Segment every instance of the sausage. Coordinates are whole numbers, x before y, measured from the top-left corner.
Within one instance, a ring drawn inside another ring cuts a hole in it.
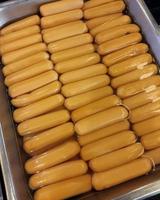
[[[8,91],[10,96],[13,98],[18,97],[16,96],[22,95],[26,93],[30,92],[47,84],[58,79],[58,76],[56,72],[52,70],[51,70],[47,72],[46,72],[31,78],[14,84],[10,86]]]
[[[156,117],[151,118],[141,122],[134,124],[132,127],[136,134],[137,135],[141,137],[142,136],[158,130],[160,129],[160,125],[159,120],[160,120],[160,116],[156,116]]]
[[[86,19],[90,19],[102,16],[116,13],[121,12],[125,9],[125,5],[123,1],[115,1],[117,2],[113,2],[98,6],[84,10],[84,18]]]
[[[21,107],[26,106],[30,104],[35,102],[36,101],[46,98],[52,95],[56,94],[60,91],[61,87],[61,83],[59,81],[56,81],[52,82],[42,87],[35,90],[30,93],[19,96],[11,100],[12,105],[14,105],[16,107]]]
[[[136,81],[132,83],[129,83],[125,85],[121,86],[117,89],[117,94],[120,98],[124,98],[123,99],[137,94],[141,92],[145,92],[143,91],[149,92],[155,90],[160,84],[160,79],[159,75],[155,75],[153,76],[152,76],[148,78],[142,80]]]
[[[146,150],[150,150],[154,149],[158,147],[160,147],[160,130],[157,130],[157,131],[150,133],[146,135],[142,136],[140,140],[145,149]]]
[[[40,33],[38,33],[27,37],[16,40],[6,44],[1,45],[0,48],[0,54],[3,55],[9,52],[10,52],[26,47],[32,45],[36,43],[42,42],[42,37]]]
[[[78,137],[78,142],[79,142],[81,146],[83,146],[96,141],[103,138],[107,137],[114,134],[118,132],[124,131],[129,129],[130,125],[128,121],[127,120],[123,120],[123,121],[117,123],[103,128],[96,131],[91,132],[90,134],[84,135]]]
[[[127,146],[135,143],[136,141],[136,137],[132,131],[125,131],[116,134],[99,140],[92,143],[86,145],[81,148],[81,150],[80,154],[82,158],[82,159],[86,161],[91,160],[104,154],[109,153]]]
[[[142,106],[132,110],[130,117],[130,121],[133,123],[136,123],[147,119],[158,115],[160,114],[160,100],[158,100],[158,101],[146,104],[147,105]]]
[[[107,21],[109,21],[117,18],[123,15],[122,14],[121,12],[119,13],[112,14],[110,15],[106,15],[101,17],[97,17],[89,20],[85,22],[87,25],[87,26],[89,29],[90,30],[96,27],[97,26],[102,24],[106,22]]]
[[[91,90],[97,89],[105,86],[109,84],[110,80],[109,76],[107,75],[102,75],[93,77],[83,80],[81,80],[73,83],[69,83],[63,86],[61,89],[62,94],[66,97],[69,97],[80,94],[87,92]]]
[[[138,43],[140,44],[133,45],[122,49],[112,53],[103,57],[103,63],[107,66],[113,65],[119,62],[121,62],[134,56],[136,56],[147,53],[149,49],[148,45],[144,43]]]
[[[144,157],[147,157],[153,160],[154,164],[156,165],[160,164],[160,155],[159,157],[160,153],[160,148],[158,148],[145,152]]]
[[[16,72],[9,75],[5,78],[5,85],[9,86],[21,81],[28,79],[45,72],[53,69],[53,65],[51,61],[47,60],[44,60],[40,62],[30,66],[21,70]]]
[[[100,55],[105,55],[116,51],[122,49],[131,45],[136,44],[140,42],[141,42],[142,38],[142,35],[139,33],[133,33],[123,36],[120,37],[109,41],[105,42],[98,46],[97,50]]]
[[[106,189],[119,184],[127,181],[132,179],[146,174],[151,171],[152,167],[152,165],[151,161],[147,158],[140,158],[133,161],[123,165],[109,170],[104,172],[96,173],[92,176],[92,184],[94,188],[95,189],[99,191],[100,190]]]
[[[83,4],[83,0],[61,0],[63,1],[54,2],[45,4],[41,6],[40,7],[40,12],[42,16],[46,16],[55,14],[60,13],[61,13],[71,10],[82,8]]]
[[[124,16],[120,16],[119,18],[114,19],[110,21],[108,21],[92,29],[91,30],[90,32],[92,35],[97,37],[97,36],[100,32],[102,35],[103,31],[110,31],[110,29],[113,29],[111,28],[118,26],[119,28],[119,26],[131,23],[131,18],[127,15],[122,15]],[[100,39],[102,37],[101,35]],[[96,41],[97,43],[97,38]],[[105,40],[104,41],[105,43]]]
[[[87,27],[85,23],[81,21],[77,21],[75,22],[69,23],[64,26],[65,27],[55,29],[46,33],[43,34],[43,38],[46,43],[55,42],[55,41],[67,38],[73,36],[80,34],[85,33],[88,31]]]
[[[136,69],[142,69],[142,67],[143,67],[151,63],[152,63],[153,59],[151,55],[152,54],[144,53],[146,54],[139,55],[128,59],[124,61],[113,65],[109,67],[109,73],[112,77],[116,77],[132,71]]]
[[[95,64],[97,65],[93,65],[86,67],[85,67],[81,69],[76,70],[64,73],[60,76],[60,81],[64,84],[65,84],[81,80],[95,76],[102,75],[102,74],[106,74],[107,72],[107,67],[106,69],[105,65],[101,64]]]
[[[25,142],[23,146],[24,150],[29,154],[31,154],[49,146],[52,145],[52,147],[55,146],[60,143],[64,141],[72,136],[73,136],[74,132],[74,127],[72,123],[71,122],[67,122],[69,123],[66,123],[48,130],[45,131],[39,134],[38,134],[26,141]]]
[[[19,60],[27,58],[28,56],[32,56],[37,53],[44,51],[48,50],[47,49],[47,47],[45,43],[36,43],[38,44],[34,44],[30,46],[20,49],[16,50],[12,52],[7,53],[2,56],[2,63],[5,65],[9,64],[16,61],[20,61]]]
[[[89,54],[78,57],[65,61],[63,61],[55,65],[55,69],[58,73],[62,73],[78,69],[82,68],[87,66],[96,64],[100,62],[100,56],[96,53],[93,53]]]
[[[37,156],[35,156],[29,159],[25,164],[25,169],[28,174],[33,174],[35,173],[46,169],[59,164],[68,160],[72,158],[78,154],[80,150],[79,144],[76,141],[70,140],[59,145],[44,153]]]
[[[49,54],[45,52],[41,51],[43,52],[40,52],[31,56],[28,56],[28,57],[17,61],[9,64],[3,67],[2,69],[4,76],[7,76],[13,73],[28,67],[35,64],[40,62],[44,60],[47,60],[49,58]]]
[[[18,21],[7,26],[1,29],[0,33],[1,35],[5,35],[16,31],[21,30],[28,27],[32,27],[31,26],[40,24],[40,17],[37,15],[32,15],[34,16],[30,16]]]
[[[112,152],[90,160],[89,165],[92,170],[92,171],[96,172],[100,172],[112,169],[113,168],[123,165],[132,161],[138,158],[143,155],[144,151],[144,149],[141,143],[136,143],[129,146]]]
[[[66,122],[70,119],[70,116],[68,111],[63,109],[58,111],[48,113],[31,119],[25,121],[19,124],[17,128],[18,132],[21,136],[23,136],[34,133],[39,133],[37,132],[43,131],[50,128],[57,126]]]
[[[58,182],[63,181],[67,179],[73,178],[84,174],[87,173],[88,167],[86,163],[82,160],[76,160],[74,161],[69,161],[53,167],[45,170],[37,174],[32,175],[29,180],[29,185],[32,190],[33,190]]]
[[[101,112],[97,113],[79,121],[75,124],[75,130],[78,135],[84,135],[92,132],[105,127],[121,121],[128,117],[128,113],[126,109],[120,106],[116,106],[116,107],[111,108]]]
[[[56,26],[70,22],[78,20],[82,18],[83,17],[83,13],[81,9],[77,9],[73,10],[61,13],[48,16],[44,17],[41,18],[41,27],[44,28],[48,28]]]
[[[83,8],[84,10],[94,7],[96,7],[103,4],[109,3],[117,0],[97,0],[99,1],[95,0],[92,0],[90,1],[85,2]]]
[[[16,31],[2,36],[0,36],[0,45],[3,45],[17,40],[23,38],[33,35],[37,33],[40,33],[40,27],[38,25],[34,25],[29,27],[28,27],[21,30]]]
[[[28,119],[30,119],[37,116],[48,112],[55,109],[56,108],[64,104],[64,98],[61,94],[57,94],[46,98],[24,107],[16,109],[13,113],[13,117],[14,119],[17,123],[20,122],[24,121]]]
[[[86,33],[82,34],[74,36],[60,40],[49,44],[48,46],[48,50],[50,53],[54,53],[68,49],[81,46],[82,45],[92,43],[93,39],[93,38],[89,33]]]
[[[77,47],[76,47],[69,49],[58,52],[52,54],[51,59],[54,63],[57,63],[67,60],[77,57],[82,56],[86,54],[93,53],[95,50],[95,48],[93,44],[88,44],[84,45],[81,46]]]
[[[108,30],[105,30],[101,32],[96,35],[95,40],[97,44],[102,44],[102,43],[119,37],[123,36],[127,34],[138,32],[140,31],[140,28],[135,24],[129,24],[121,25],[120,23],[120,26],[116,26]],[[118,20],[117,18],[117,22],[119,20],[120,22],[120,18]],[[123,18],[125,17],[124,15]],[[121,18],[122,20],[122,17]]]
[[[109,96],[113,94],[113,91],[111,87],[109,86],[105,86],[107,87],[104,87],[94,90],[78,95],[68,98],[65,101],[65,106],[68,110],[72,110],[80,108],[82,106],[86,105],[95,101],[104,97]]]
[[[125,99],[123,100],[123,104],[127,106],[128,108],[132,110],[133,109],[137,108],[137,107],[145,105],[145,104],[158,101],[160,98],[160,89],[158,86],[155,90],[147,92],[148,91],[145,91],[143,92],[133,96]]]
[[[36,191],[34,196],[34,200],[50,200],[53,196],[54,198],[54,200],[65,199],[87,192],[89,192],[92,188],[91,180],[91,176],[88,174],[86,175],[85,175],[77,177],[63,181],[59,182],[58,183],[49,185],[40,189]]]
[[[132,82],[139,80],[142,80],[151,76],[157,74],[158,70],[158,67],[154,64],[149,64],[151,65],[143,66],[139,69],[129,72],[120,76],[116,77],[112,79],[111,84],[113,88],[117,88],[121,86],[129,83]]]
[[[113,107],[117,105],[120,105],[121,101],[116,95],[111,95],[113,96],[105,97],[104,98],[91,103],[84,106],[80,108],[75,110],[71,113],[71,117],[74,122],[78,121],[91,115],[99,112],[109,108]]]

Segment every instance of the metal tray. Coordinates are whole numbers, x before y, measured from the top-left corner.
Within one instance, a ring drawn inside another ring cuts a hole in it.
[[[9,97],[8,97],[6,88],[3,83],[4,80],[3,75],[0,69],[0,157],[6,190],[8,200],[32,200],[32,196],[31,192],[28,187],[27,182],[27,177],[24,170],[23,165],[26,156],[22,149],[22,142],[20,138],[16,132],[16,127],[12,119],[11,106],[9,102]],[[160,193],[160,169],[157,168],[155,172],[153,172],[146,176],[140,177],[131,181],[121,184],[110,189],[99,192],[94,191],[71,199],[97,200],[134,200],[143,199]],[[151,49],[157,61],[160,65],[160,32],[159,28],[144,2],[143,0],[125,0],[128,7],[128,11],[133,18],[135,22],[141,26],[143,34]],[[7,24],[32,14],[37,13],[39,8],[40,4],[52,1],[54,0],[12,0],[5,3],[0,3],[0,28]]]

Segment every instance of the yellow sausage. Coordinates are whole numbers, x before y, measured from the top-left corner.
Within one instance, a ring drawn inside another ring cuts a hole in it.
[[[62,13],[66,11],[82,8],[83,4],[83,0],[60,0],[62,1],[54,2],[42,5],[41,7],[40,5],[40,12],[42,16],[46,16],[55,14],[60,13]]]
[[[60,94],[57,94],[46,98],[24,107],[16,109],[13,113],[13,117],[16,122],[21,122],[26,120],[48,112],[51,111],[60,106],[63,105],[64,101],[64,97]]]
[[[68,110],[72,110],[80,108],[82,106],[86,105],[95,101],[104,97],[109,96],[113,94],[113,91],[111,87],[109,86],[105,86],[107,87],[104,87],[94,90],[78,95],[68,98],[65,101],[65,106]]]
[[[144,149],[141,143],[136,143],[129,146],[112,152],[90,160],[89,165],[92,170],[92,171],[96,172],[100,172],[112,169],[113,168],[123,165],[136,159],[143,155],[144,151]]]
[[[86,173],[87,173],[88,167],[86,163],[82,160],[76,160],[74,161],[69,161],[56,166],[49,169],[43,171],[39,173],[32,176],[31,177],[29,180],[29,185],[31,189],[37,189],[45,186],[51,184],[68,179],[82,175]]]
[[[120,105],[121,101],[116,95],[111,95],[113,96],[106,97],[97,101],[93,102],[82,107],[73,111],[71,115],[72,120],[75,122],[87,117],[91,115],[99,112],[109,108],[113,107],[117,105]]]
[[[83,17],[83,13],[81,9],[76,9],[74,10],[73,10],[57,14],[44,17],[41,18],[41,27],[44,28],[48,28],[56,26],[70,22],[78,20],[82,18]]]
[[[158,148],[145,152],[144,157],[147,157],[153,160],[154,164],[158,165],[159,163],[160,165],[160,155],[159,157],[160,153],[160,148]]]
[[[158,130],[160,129],[160,125],[159,120],[160,120],[160,116],[156,116],[156,117],[151,118],[141,122],[137,123],[133,125],[133,130],[135,131],[136,135],[141,136],[145,135]]]
[[[151,118],[160,114],[160,100],[158,100],[158,101],[146,104],[147,105],[142,106],[132,110],[131,114],[130,115],[130,120],[132,123],[136,123],[147,119],[150,118]]]
[[[14,84],[10,86],[8,91],[10,96],[13,98],[18,97],[16,96],[22,95],[26,93],[30,92],[47,84],[58,79],[58,76],[56,72],[52,70],[51,70],[47,72],[46,72],[31,78]]]
[[[106,15],[101,17],[97,17],[92,19],[85,22],[87,25],[87,26],[89,29],[90,30],[96,27],[97,26],[102,24],[106,22],[107,21],[109,21],[117,18],[123,15],[122,14],[121,12],[119,13],[112,14],[110,15]]]
[[[103,63],[107,66],[113,65],[119,62],[121,62],[134,56],[141,55],[141,54],[145,54],[149,49],[148,45],[144,43],[138,43],[140,44],[133,45],[122,49],[112,53],[103,57]]]
[[[12,63],[5,66],[4,66],[2,70],[4,75],[6,76],[18,71],[28,67],[35,64],[40,62],[44,60],[47,60],[49,58],[49,54],[45,52],[41,52],[37,53],[31,56],[29,56],[25,58]]]
[[[31,154],[42,149],[47,147],[51,145],[53,146],[51,147],[55,146],[60,143],[64,141],[70,137],[73,136],[74,132],[74,127],[72,123],[68,122],[69,123],[66,123],[51,129],[45,131],[32,137],[24,143],[23,147],[25,151],[29,154]]]
[[[151,54],[146,53],[146,54],[139,55],[128,59],[124,61],[113,65],[109,67],[109,74],[113,77],[119,76],[126,73],[130,72],[136,69],[142,69],[143,66],[144,68],[144,66],[149,64],[152,63],[153,59],[151,55]]]
[[[84,10],[84,18],[87,19],[91,19],[93,18],[102,16],[116,13],[121,12],[125,9],[125,5],[123,1],[115,1],[117,2],[113,2],[98,6]]]
[[[52,54],[51,59],[54,63],[57,63],[67,60],[77,57],[82,56],[86,54],[93,53],[95,50],[95,48],[93,44],[88,44],[84,45],[81,46],[77,47],[76,47],[69,49],[58,52]]]
[[[124,165],[114,168],[104,172],[96,173],[92,176],[92,184],[95,190],[101,190],[106,189],[119,184],[127,181],[132,179],[146,174],[151,171],[152,167],[152,165],[151,161],[147,158],[140,158]]]
[[[25,80],[29,78],[33,78],[32,77],[40,74],[53,69],[53,65],[51,61],[47,60],[45,60],[30,66],[26,68],[16,72],[9,75],[5,78],[5,85],[9,86],[21,81]]]
[[[106,30],[97,34],[95,38],[96,43],[98,44],[102,44],[103,42],[111,40],[119,37],[122,36],[126,35],[126,34],[138,32],[140,31],[140,28],[135,24],[131,24],[121,25],[120,23],[120,26],[117,26],[108,30]],[[124,15],[123,17],[125,17]],[[119,19],[120,21],[120,18]]]
[[[23,29],[31,26],[40,24],[40,17],[37,15],[32,15],[34,16],[27,17],[23,19],[9,25],[1,29],[0,34],[3,35],[11,33],[16,31],[21,30]]]
[[[63,86],[61,89],[62,94],[66,97],[69,97],[80,94],[87,92],[91,90],[97,89],[105,86],[109,84],[110,80],[109,76],[107,75],[99,75],[101,76],[97,76],[82,80],[72,83],[69,83]]]
[[[75,130],[78,135],[84,135],[92,132],[105,127],[121,121],[127,118],[128,114],[127,110],[125,108],[118,106],[111,108],[101,112],[97,113],[79,121],[75,124]]]
[[[160,147],[160,130],[153,132],[149,134],[145,135],[141,137],[141,142],[145,149],[148,150],[154,149],[158,147]]]
[[[64,73],[60,76],[60,81],[64,84],[65,84],[81,80],[95,76],[102,75],[102,74],[106,74],[107,72],[107,67],[106,69],[105,65],[101,64],[95,64],[97,65],[93,65],[86,67],[85,67],[81,69],[76,70]]]
[[[155,64],[151,64],[146,66],[141,67],[141,69],[138,69],[122,75],[114,78],[112,79],[111,84],[113,88],[117,88],[128,83],[133,82],[138,80],[142,80],[151,76],[157,74],[158,70],[158,68]]]
[[[82,68],[87,66],[96,64],[100,62],[100,56],[96,53],[93,53],[89,54],[78,57],[65,61],[63,61],[55,65],[55,69],[58,73],[62,73],[78,69]]]
[[[81,146],[83,146],[96,141],[98,140],[109,136],[122,131],[128,130],[130,126],[129,122],[127,120],[123,120],[123,121],[117,123],[106,127],[98,130],[96,131],[91,132],[90,134],[84,135],[78,137],[78,142],[79,142]]]
[[[88,192],[92,189],[91,181],[91,177],[88,173],[87,175],[85,175],[73,178],[63,181],[53,184],[47,186],[40,189],[36,191],[34,196],[34,200],[51,200],[52,197],[54,197],[54,200],[65,199],[67,199],[71,197],[76,196],[80,194]]]
[[[142,106],[148,103],[155,102],[159,100],[160,100],[160,89],[158,86],[155,90],[147,92],[147,91],[140,93],[131,97],[127,98],[123,100],[123,104],[127,106],[130,109],[134,109],[140,106]]]
[[[28,36],[33,35],[40,32],[40,27],[37,25],[33,25],[35,26],[32,26],[25,28],[24,29],[13,32],[10,33],[2,36],[0,36],[0,45],[7,44],[7,43],[15,41],[19,39],[24,38]]]
[[[109,3],[113,1],[117,1],[115,0],[97,0],[99,1],[95,0],[92,0],[85,2],[83,8],[84,10],[94,7],[96,7],[103,4]]]
[[[62,144],[61,144],[46,152],[37,156],[35,156],[28,160],[27,161],[25,164],[25,169],[28,174],[33,174],[40,171],[44,170],[48,168],[56,165],[68,160],[72,158],[78,154],[80,150],[79,144],[76,141],[70,140]]]
[[[103,35],[106,33],[103,34],[104,31],[108,32],[109,30],[110,32],[110,28],[112,31],[112,28],[118,26],[119,28],[117,29],[120,29],[120,26],[123,25],[131,23],[131,18],[127,15],[122,15],[124,16],[120,16],[119,18],[114,19],[110,21],[108,21],[94,28],[90,31],[93,36],[97,36],[95,37],[97,43],[97,39],[96,39],[99,34],[100,34],[100,39],[102,39],[101,43],[106,41],[107,40],[103,39]],[[100,44],[99,41],[98,43]]]
[[[88,31],[87,27],[85,23],[81,21],[77,21],[75,22],[69,23],[64,26],[65,27],[58,28],[43,34],[43,38],[46,43],[55,42],[55,41],[67,38],[73,36],[80,34],[85,33]]]
[[[116,51],[124,48],[131,45],[136,44],[140,42],[141,42],[142,38],[142,35],[139,33],[133,33],[123,36],[120,37],[109,41],[105,42],[98,46],[97,50],[100,55],[105,55]]]
[[[68,49],[76,47],[78,47],[85,44],[92,43],[93,39],[93,38],[89,33],[85,33],[83,34],[82,34],[74,36],[64,39],[51,43],[48,46],[48,50],[50,53],[54,53]]]
[[[138,93],[146,91],[147,92],[155,90],[160,84],[160,77],[159,75],[155,75],[153,76],[152,76],[148,78],[142,80],[136,81],[132,83],[129,83],[123,86],[120,86],[117,90],[117,95],[122,98],[125,98],[138,94]]]
[[[3,55],[6,53],[14,51],[28,46],[32,45],[36,43],[42,42],[42,37],[40,33],[39,33],[23,38],[19,39],[15,41],[9,42],[11,43],[4,44],[0,46],[0,54]]]
[[[50,113],[39,116],[32,119],[27,120],[19,124],[17,128],[19,134],[23,136],[26,135],[34,133],[39,133],[37,132],[43,131],[50,128],[57,126],[66,122],[70,119],[70,116],[68,111],[63,109],[63,110],[56,111],[54,112],[50,112]]]
[[[48,97],[54,94],[56,94],[60,91],[61,87],[61,83],[59,81],[55,81],[53,82],[48,84],[42,87],[35,90],[30,93],[19,96],[11,100],[12,105],[14,105],[16,107],[21,107],[26,106],[34,102]]]
[[[82,158],[82,159],[86,161],[91,160],[95,158],[104,154],[109,153],[127,146],[132,144],[136,142],[136,137],[132,131],[124,131],[108,137],[102,139],[86,145],[81,148],[81,152],[80,154]]]
[[[34,56],[32,55],[38,53],[42,51],[46,51],[47,49],[47,47],[45,43],[36,43],[38,44],[34,44],[30,46],[20,49],[16,50],[12,52],[7,53],[2,56],[2,63],[5,65],[9,64],[13,62],[18,61],[21,59],[24,59],[28,57],[29,56]]]

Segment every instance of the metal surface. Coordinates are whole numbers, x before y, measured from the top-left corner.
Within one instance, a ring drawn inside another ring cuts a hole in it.
[[[23,166],[26,156],[22,149],[22,143],[21,139],[16,132],[16,127],[12,119],[11,107],[7,93],[6,88],[3,83],[4,82],[2,72],[0,69],[0,120],[1,124],[0,131],[0,155],[2,163],[2,167],[8,200],[32,200],[32,196],[31,192],[28,187],[27,182],[27,178]],[[160,171],[158,168],[154,173],[150,173],[149,175],[141,177],[117,186],[110,189],[99,192],[91,192],[72,199],[99,200],[134,200],[143,199],[150,196],[160,193]],[[160,39],[159,34],[160,32],[158,26],[150,14],[149,11],[142,0],[126,0],[129,10],[135,21],[142,27],[144,35],[151,48],[154,53],[158,63],[160,63]],[[16,0],[0,4],[0,27],[29,15],[31,15],[38,12],[39,5],[45,2],[54,1],[52,0],[21,0],[15,1]]]

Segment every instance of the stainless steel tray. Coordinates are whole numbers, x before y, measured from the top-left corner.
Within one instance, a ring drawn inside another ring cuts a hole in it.
[[[16,132],[16,128],[12,118],[11,106],[9,102],[9,97],[8,97],[6,88],[3,83],[3,76],[1,70],[0,71],[0,138],[0,157],[1,163],[5,184],[7,195],[8,200],[32,200],[32,196],[27,184],[27,178],[23,166],[26,156],[22,149],[22,142],[20,138]],[[143,199],[154,195],[160,192],[160,170],[157,168],[155,172],[153,172],[146,176],[141,177],[101,192],[91,192],[72,199],[99,200],[132,200]],[[142,27],[142,31],[144,35],[146,40],[150,46],[152,51],[153,52],[157,62],[160,64],[160,32],[159,28],[146,6],[143,0],[125,0],[128,7],[129,12],[132,16],[135,22]],[[54,0],[12,0],[6,3],[0,3],[0,27],[24,17],[38,12],[39,5],[43,3],[49,2]]]

